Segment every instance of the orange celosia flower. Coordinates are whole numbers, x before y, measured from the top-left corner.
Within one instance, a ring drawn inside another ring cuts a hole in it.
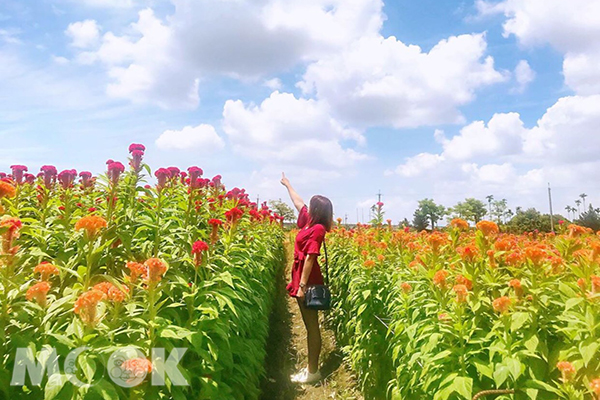
[[[144,358],[135,358],[124,361],[121,365],[121,368],[126,371],[130,372],[133,376],[140,376],[140,374],[144,374],[152,372],[152,362]]]
[[[41,277],[41,281],[48,281],[51,274],[52,275],[58,275],[59,271],[57,267],[51,264],[46,262],[42,262],[41,264],[37,265],[34,269],[34,273],[40,273]]]
[[[488,236],[499,233],[499,229],[498,225],[494,222],[490,221],[482,221],[476,224],[477,229],[481,231],[484,235],[484,236]]]
[[[572,224],[568,226],[569,236],[572,237],[577,237],[589,232],[587,228],[573,224]]]
[[[361,254],[363,257],[367,257],[369,254],[369,252],[367,250],[363,250],[362,252],[361,250]]]
[[[523,293],[523,290],[521,282],[519,279],[512,279],[509,283],[508,285],[514,289],[515,293],[518,297],[521,297]]]
[[[595,261],[599,259],[600,257],[600,242],[596,241],[594,241],[590,243],[590,247],[592,248],[592,260]]]
[[[524,254],[520,251],[518,250],[513,252],[506,255],[505,258],[505,262],[509,265],[513,266],[517,266],[523,263],[525,258]]]
[[[411,290],[412,288],[410,284],[406,282],[403,282],[401,285],[401,287],[404,293],[408,294]]]
[[[431,245],[433,249],[434,252],[437,252],[439,248],[448,242],[448,238],[445,235],[438,231],[436,231],[427,237],[428,241]]]
[[[35,300],[41,307],[46,307],[47,294],[50,289],[50,285],[44,281],[38,283],[34,285],[29,288],[26,294],[26,299],[29,301]]]
[[[372,268],[375,264],[376,263],[372,260],[365,260],[363,264],[364,266],[368,268]]]
[[[18,231],[22,226],[22,222],[17,218],[8,216],[4,216],[0,218],[0,227],[9,228],[0,235],[1,240],[2,238],[2,244],[1,251],[6,254],[16,254],[18,247],[13,247],[13,241],[19,236]]]
[[[506,296],[502,296],[494,300],[492,304],[493,306],[494,311],[498,312],[499,313],[507,313],[509,310],[512,304],[512,300],[510,298]]]
[[[469,223],[466,221],[462,219],[458,218],[454,218],[450,223],[451,226],[460,230],[468,230],[469,228]]]
[[[473,245],[466,245],[468,246],[461,247],[457,247],[456,251],[461,257],[464,261],[471,262],[475,261],[479,254],[479,251],[477,247]]]
[[[147,267],[147,271],[144,277],[150,284],[155,283],[160,281],[167,270],[167,266],[164,262],[159,259],[155,258],[150,258],[143,264]]]
[[[4,197],[10,198],[15,197],[16,193],[16,189],[14,186],[7,182],[3,181],[0,180],[0,199]]]
[[[579,278],[577,282],[578,287],[583,291],[585,291],[587,290],[587,286],[586,282],[584,278]]]
[[[381,254],[380,253],[377,257],[378,261],[380,261],[380,262],[384,260],[385,260],[385,256]]]
[[[512,240],[504,238],[505,239],[500,239],[494,243],[494,248],[498,251],[506,251],[510,250],[516,246],[516,244],[514,240]]]
[[[462,303],[466,302],[468,294],[468,290],[466,286],[467,285],[459,284],[453,287],[453,290],[456,294],[456,300],[458,303]]]
[[[82,320],[85,324],[93,327],[97,322],[97,307],[100,301],[106,299],[106,294],[99,290],[93,289],[92,290],[85,292],[79,296],[74,305],[74,312],[79,315]]]
[[[462,275],[457,275],[456,279],[456,283],[458,284],[465,285],[468,290],[472,290],[473,286],[473,282],[469,279]]]
[[[596,294],[600,293],[600,276],[593,276],[591,277],[592,287],[592,291],[595,295]]]
[[[561,361],[557,363],[557,368],[561,373],[563,382],[566,383],[572,380],[576,373],[576,370],[572,363],[571,363],[567,361]]]
[[[101,282],[103,283],[96,284],[93,288],[94,290],[98,290],[104,293],[110,301],[121,303],[125,299],[128,289],[125,287],[123,287],[123,291],[116,286],[109,282]]]
[[[130,274],[129,278],[128,278],[130,282],[135,283],[140,276],[145,276],[147,269],[145,265],[140,263],[130,261],[126,263],[126,267],[130,270]]]
[[[435,273],[433,280],[434,285],[439,286],[437,287],[444,288],[446,285],[446,277],[448,276],[448,272],[444,270],[440,270]]]
[[[88,215],[90,216],[83,217],[76,223],[75,228],[77,230],[85,229],[87,237],[91,240],[93,240],[101,229],[107,227],[107,223],[105,219],[99,216],[95,215]]]
[[[593,393],[600,399],[600,378],[599,378],[592,380],[590,383],[590,388]]]
[[[538,266],[546,259],[548,255],[547,254],[542,248],[535,246],[530,246],[525,249],[525,254],[528,259],[535,265],[533,266]]]

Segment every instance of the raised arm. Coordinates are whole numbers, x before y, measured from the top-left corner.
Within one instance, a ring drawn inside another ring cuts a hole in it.
[[[290,197],[294,205],[298,211],[299,213],[302,208],[303,208],[305,204],[303,200],[302,199],[293,188],[290,183],[288,179],[286,178],[284,173],[282,173],[282,177],[281,182],[287,189]]]

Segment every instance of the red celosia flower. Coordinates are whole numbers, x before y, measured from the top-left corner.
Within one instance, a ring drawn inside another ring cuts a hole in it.
[[[48,281],[51,274],[52,275],[58,275],[59,271],[57,267],[47,262],[42,262],[34,268],[34,273],[40,273],[41,277],[41,281]]]
[[[101,229],[107,227],[107,222],[102,217],[94,215],[90,215],[81,218],[75,225],[75,229],[78,230],[85,229],[88,240],[93,240]]]
[[[145,280],[149,283],[152,284],[160,281],[167,270],[167,266],[164,262],[157,258],[149,258],[144,264],[147,269],[144,275]]]
[[[121,174],[124,172],[125,168],[123,164],[119,162],[114,162],[114,161],[110,163],[107,162],[108,167],[107,168],[107,176],[113,185],[117,185]]]
[[[81,183],[84,188],[88,188],[93,186],[92,173],[88,171],[83,171],[79,173],[79,177],[81,177]]]
[[[512,305],[512,301],[510,298],[506,296],[502,296],[494,300],[492,304],[493,306],[494,311],[495,311],[502,314],[507,313]]]
[[[494,222],[490,221],[482,221],[476,224],[477,229],[481,231],[484,235],[484,236],[488,236],[499,233],[499,229],[498,225]]]
[[[170,177],[174,179],[178,177],[180,173],[180,169],[172,166],[173,167],[168,167],[167,169],[170,173]]]
[[[38,283],[34,285],[29,288],[26,294],[26,299],[29,301],[35,300],[41,307],[46,307],[47,294],[50,289],[50,285],[44,281]]]
[[[23,183],[24,173],[28,171],[27,167],[23,165],[13,165],[9,168],[11,168],[13,177],[16,183],[19,184]]]
[[[74,181],[77,176],[77,171],[73,169],[69,170],[65,170],[58,174],[58,180],[63,188],[64,189],[66,189],[72,187]]]
[[[459,284],[453,287],[453,290],[456,294],[456,300],[458,303],[462,303],[466,302],[468,294],[468,290],[466,286],[467,285]]]
[[[159,169],[155,171],[155,177],[156,177],[158,181],[157,183],[157,187],[159,191],[163,189],[166,185],[167,180],[171,177],[171,173],[168,169],[164,168],[159,168]]]
[[[195,265],[197,267],[201,265],[202,261],[202,253],[209,250],[209,247],[207,243],[203,241],[197,241],[193,243],[192,250],[192,254],[194,255]]]
[[[85,292],[79,296],[74,305],[74,312],[79,315],[81,319],[86,325],[94,327],[98,321],[97,314],[97,307],[100,301],[106,299],[106,294],[98,290],[92,289],[92,290]]]
[[[15,197],[16,193],[16,188],[12,185],[9,183],[4,181],[0,181],[0,199],[6,197],[6,198],[10,198]]]
[[[141,169],[142,160],[144,155],[144,151],[140,150],[134,150],[131,152],[131,156],[130,165],[135,172],[139,172]]]
[[[562,381],[565,383],[570,382],[576,374],[576,370],[572,363],[571,363],[567,361],[561,361],[557,363],[557,368],[561,373],[562,377]]]
[[[236,207],[234,207],[225,213],[226,218],[229,223],[234,224],[240,219],[244,212],[244,211]]]
[[[202,176],[203,172],[204,171],[200,168],[195,166],[193,166],[189,168],[188,169],[190,186],[193,188],[197,188],[201,187],[202,183],[200,177]]]
[[[133,153],[135,151],[139,151],[144,152],[146,149],[144,145],[142,144],[131,143],[128,149],[129,153]]]
[[[56,179],[57,171],[57,169],[53,166],[47,165],[45,165],[41,167],[41,174],[43,177],[46,188],[51,188]]]
[[[433,280],[434,285],[439,286],[437,287],[444,288],[446,285],[446,277],[448,276],[448,272],[444,270],[440,270],[435,273]]]

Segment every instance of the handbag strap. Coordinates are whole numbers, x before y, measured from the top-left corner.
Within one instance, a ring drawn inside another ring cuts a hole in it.
[[[326,243],[324,238],[323,243],[325,255],[325,282],[327,286],[329,286],[328,271],[328,257]]]

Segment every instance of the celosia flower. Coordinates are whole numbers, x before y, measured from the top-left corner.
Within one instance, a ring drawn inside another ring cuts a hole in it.
[[[194,257],[195,266],[197,267],[201,265],[202,261],[202,253],[208,251],[209,247],[207,243],[203,241],[197,241],[193,243],[192,250],[192,254]]]
[[[473,286],[473,282],[469,279],[464,276],[459,274],[456,278],[456,283],[458,284],[465,285],[465,286],[468,290],[472,290]]]
[[[65,190],[71,187],[72,187],[74,181],[77,176],[77,171],[73,169],[69,170],[65,170],[58,174],[58,180],[63,188]]]
[[[221,175],[217,175],[213,177],[211,181],[213,187],[214,186],[216,188],[220,188],[221,186],[221,179],[222,179]]]
[[[1,234],[2,244],[2,252],[5,254],[12,254],[16,253],[17,249],[16,247],[13,247],[13,241],[19,236],[18,231],[22,226],[22,222],[17,218],[6,215],[0,218],[0,227],[7,228],[7,230]]]
[[[144,152],[146,149],[144,145],[142,144],[131,143],[128,149],[129,153],[133,153],[135,151],[140,151]]]
[[[468,230],[469,228],[469,223],[466,221],[462,219],[458,218],[454,218],[450,223],[450,226],[457,229],[462,230]]]
[[[385,260],[385,256],[381,254],[377,255],[378,262],[379,260],[380,262],[384,260]]]
[[[17,184],[19,184],[23,183],[24,173],[28,171],[28,167],[21,165],[12,165],[11,167],[13,178]]]
[[[518,266],[524,262],[525,257],[523,253],[518,250],[513,252],[506,255],[505,258],[505,262],[509,265],[514,266]]]
[[[244,211],[236,207],[234,207],[225,213],[225,216],[228,222],[234,225],[242,216],[244,212]]]
[[[411,291],[412,287],[411,286],[408,282],[403,282],[401,285],[402,291],[407,294]]]
[[[590,388],[592,392],[596,395],[599,400],[600,398],[600,378],[599,378],[592,380],[590,383]]]
[[[518,279],[512,279],[511,281],[510,279],[508,286],[513,288],[517,296],[520,297],[523,295],[523,291],[521,281]]]
[[[479,230],[485,235],[483,236],[488,236],[499,233],[499,229],[498,225],[494,222],[490,221],[480,221],[476,226],[478,230]]]
[[[479,252],[478,248],[474,245],[467,245],[463,247],[457,247],[456,251],[461,257],[464,261],[470,262],[474,262],[478,256]]]
[[[438,286],[440,288],[445,288],[446,284],[446,277],[448,276],[448,272],[444,270],[439,270],[434,274],[433,281],[434,285]]]
[[[588,233],[588,229],[584,227],[573,224],[568,225],[569,236],[573,238],[578,237],[587,233]]]
[[[101,229],[107,227],[107,223],[105,219],[99,216],[95,215],[90,215],[81,218],[75,225],[75,229],[78,230],[85,229],[88,240],[93,240]]]
[[[57,267],[47,262],[42,262],[34,268],[34,273],[38,273],[41,275],[40,280],[43,281],[48,281],[51,275],[58,275],[59,271]]]
[[[514,240],[504,238],[497,240],[494,244],[494,248],[498,251],[506,251],[510,250],[516,246],[516,244]]]
[[[179,175],[180,173],[180,169],[172,166],[173,167],[169,167],[166,169],[170,172],[170,176],[172,179],[176,179]]]
[[[512,301],[509,297],[505,296],[503,296],[494,300],[492,304],[493,306],[494,311],[495,311],[502,314],[507,313],[512,305]]]
[[[146,275],[147,271],[147,267],[143,264],[135,262],[129,261],[131,262],[127,262],[126,266],[130,271],[129,281],[133,283],[135,283],[138,279],[138,278],[142,276],[142,277]]]
[[[525,249],[525,254],[528,259],[535,265],[533,266],[539,266],[547,257],[548,256],[544,249],[534,246],[530,246]]]
[[[54,166],[46,165],[45,165],[40,168],[43,177],[46,188],[50,189],[55,181],[56,180],[57,170]]]
[[[160,281],[167,270],[167,267],[165,263],[159,259],[155,258],[149,258],[144,264],[147,269],[145,275],[144,273],[144,278],[149,284],[153,284]]]
[[[131,152],[131,156],[130,165],[135,172],[140,172],[141,170],[141,166],[144,154],[144,151],[140,150],[134,150]]]
[[[113,162],[107,163],[107,176],[111,183],[115,186],[117,185],[121,174],[124,172],[125,168],[123,164],[119,162]],[[113,160],[108,160],[111,161]]]
[[[592,287],[592,291],[595,295],[596,294],[600,293],[600,276],[591,276]]]
[[[375,261],[371,260],[365,260],[363,264],[366,268],[373,268],[375,264]]]
[[[88,171],[81,171],[79,175],[81,178],[81,182],[83,187],[85,188],[89,188],[93,186],[92,173]]]
[[[448,240],[446,236],[437,230],[427,237],[428,242],[430,243],[432,247],[434,252],[437,252],[439,248],[448,242]]]
[[[157,187],[159,191],[163,189],[166,185],[167,181],[171,176],[171,172],[167,169],[163,168],[159,168],[159,169],[155,171],[155,177],[156,177],[158,181],[157,183]]]
[[[135,358],[124,361],[120,366],[121,369],[131,375],[126,382],[130,383],[138,379],[145,377],[147,374],[152,372],[152,362],[144,358]]]
[[[6,198],[10,198],[15,197],[16,193],[16,188],[12,185],[9,183],[4,181],[0,181],[0,199],[6,197]]]
[[[74,305],[74,312],[79,315],[82,321],[87,325],[92,327],[95,326],[98,321],[97,312],[97,307],[100,302],[101,301],[106,299],[106,294],[98,290],[92,289],[80,295]]]
[[[29,301],[35,300],[41,307],[45,307],[47,299],[47,294],[50,289],[50,285],[44,281],[38,283],[34,285],[29,288],[26,294],[26,299]]]
[[[567,361],[561,361],[557,363],[557,368],[561,373],[562,377],[561,378],[564,384],[565,383],[570,382],[576,374],[576,370],[572,363],[571,363]]]
[[[193,166],[189,168],[188,169],[190,184],[191,188],[197,188],[201,187],[202,181],[201,183],[200,177],[202,176],[203,172],[204,171],[200,168],[195,166]]]
[[[460,284],[453,286],[453,291],[455,292],[457,297],[456,298],[457,303],[462,303],[466,302],[468,294],[468,290],[466,286],[467,285]]]
[[[125,300],[128,289],[125,287],[123,287],[123,290],[119,289],[118,287],[113,284],[109,282],[103,282],[95,285],[92,289],[100,291],[106,295],[108,300],[119,303]]]
[[[587,286],[586,282],[584,278],[579,278],[577,282],[578,287],[583,291],[585,291],[587,290]]]

